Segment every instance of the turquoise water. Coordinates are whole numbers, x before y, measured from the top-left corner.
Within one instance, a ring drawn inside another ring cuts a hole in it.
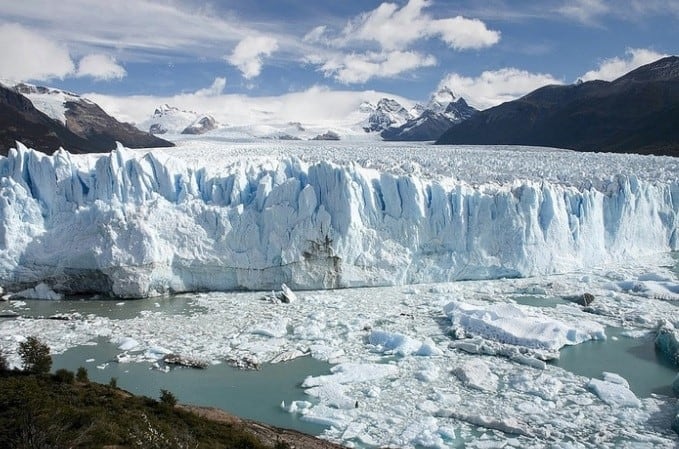
[[[62,368],[74,371],[81,366],[85,367],[91,380],[102,383],[108,383],[112,377],[116,377],[118,386],[135,394],[158,398],[161,389],[169,390],[175,395],[180,403],[217,407],[244,418],[253,419],[277,426],[294,429],[312,434],[320,434],[326,427],[301,420],[298,415],[289,414],[280,408],[281,401],[311,400],[299,386],[308,375],[316,376],[329,373],[330,364],[307,357],[300,358],[284,363],[263,365],[260,371],[249,371],[239,370],[224,364],[210,366],[205,370],[177,367],[166,373],[155,369],[148,363],[115,363],[115,358],[121,351],[105,339],[99,339],[96,345],[85,345],[72,348],[62,354],[53,356],[53,371]],[[57,314],[77,312],[83,315],[92,314],[116,320],[136,318],[144,311],[159,312],[168,315],[189,315],[205,313],[206,309],[192,301],[195,295],[188,294],[161,298],[125,301],[90,299],[70,299],[58,301],[24,300],[25,306],[15,307],[11,302],[0,303],[0,312],[11,312],[26,317],[41,318]],[[104,370],[96,367],[108,363]]]
[[[605,332],[609,339],[602,341],[590,341],[578,345],[565,347],[560,352],[560,359],[553,363],[573,373],[589,377],[601,378],[601,373],[605,371],[617,373],[626,379],[630,385],[630,389],[639,397],[649,397],[652,393],[673,396],[671,384],[677,373],[677,369],[664,360],[655,349],[653,334],[638,338],[629,338],[621,335],[622,329],[608,327]]]
[[[187,294],[158,298],[122,301],[107,299],[67,299],[59,301],[37,300],[21,300],[26,303],[26,307],[13,307],[11,302],[0,303],[0,311],[10,311],[26,317],[47,317],[57,314],[78,312],[83,315],[93,314],[99,316],[104,316],[111,319],[129,319],[139,316],[142,311],[160,311],[168,315],[187,315],[204,312],[206,309],[197,305],[191,300],[194,295]]]
[[[113,345],[101,340],[96,346],[82,346],[73,348],[60,355],[53,356],[53,370],[64,368],[74,371],[80,366],[86,367],[90,380],[107,384],[113,376],[117,378],[117,386],[138,395],[158,398],[161,389],[169,390],[176,396],[179,402],[220,408],[241,417],[261,421],[275,426],[294,429],[316,435],[324,430],[323,426],[307,422],[282,410],[280,406],[281,400],[289,404],[292,400],[310,400],[309,396],[305,395],[300,385],[306,376],[328,374],[330,365],[308,357],[299,358],[289,362],[263,365],[260,371],[246,371],[236,369],[224,364],[210,366],[206,369],[176,368],[167,373],[152,369],[149,363],[132,363],[120,364],[112,362],[102,370],[96,366],[112,360],[121,352]],[[95,362],[85,362],[93,358]]]
[[[656,351],[654,342],[655,334],[651,333],[639,338],[632,338],[624,336],[624,329],[609,327],[606,330],[607,339],[585,342],[577,345],[564,347],[560,351],[560,358],[551,363],[573,373],[592,378],[601,378],[602,372],[611,372],[619,374],[627,380],[630,385],[630,389],[639,397],[647,397],[653,394],[673,395],[671,385],[678,371]],[[518,304],[549,308],[569,304],[569,301],[557,297],[521,295],[511,298]]]

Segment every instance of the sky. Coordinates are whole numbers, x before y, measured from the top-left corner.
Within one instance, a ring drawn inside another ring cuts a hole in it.
[[[118,0],[105,2],[92,0],[0,0],[0,78],[11,81],[26,81],[88,94],[120,113],[135,102],[149,108],[152,103],[184,101],[188,108],[217,107],[215,98],[262,99],[286,102],[309,100],[332,91],[335,100],[339,94],[359,100],[368,91],[372,97],[386,94],[425,103],[433,92],[445,86],[477,108],[484,109],[521,96],[545,84],[560,84],[593,79],[611,80],[639,66],[679,51],[679,0],[395,0],[391,2],[368,0]],[[129,119],[138,120],[145,111],[129,112]]]

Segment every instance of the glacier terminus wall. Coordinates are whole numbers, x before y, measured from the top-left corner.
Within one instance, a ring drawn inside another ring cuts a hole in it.
[[[296,290],[386,285],[538,275],[570,271],[679,248],[679,184],[678,180],[651,181],[619,174],[600,186],[575,186],[543,179],[517,179],[506,182],[473,183],[452,178],[444,181],[411,174],[398,174],[353,163],[309,162],[293,156],[278,158],[266,167],[244,161],[216,174],[159,152],[142,153],[122,148],[83,162],[61,149],[50,157],[19,145],[0,161],[0,284],[11,289],[28,288],[43,282],[61,293],[100,293],[124,298],[145,297],[172,292],[278,288],[283,281]]]

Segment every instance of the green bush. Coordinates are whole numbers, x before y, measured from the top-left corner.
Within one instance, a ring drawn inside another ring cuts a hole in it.
[[[54,375],[56,380],[62,383],[72,384],[74,382],[75,376],[73,372],[66,369],[60,369],[56,371]]]
[[[177,404],[177,400],[173,393],[167,390],[161,388],[160,393],[161,391],[160,398],[160,403],[165,406],[172,408]]]
[[[87,369],[81,366],[77,369],[76,376],[76,380],[83,383],[89,381]]]
[[[22,360],[24,370],[31,373],[40,374],[45,374],[50,371],[52,363],[49,347],[34,336],[29,336],[24,342],[20,343],[18,352]]]
[[[112,388],[117,388],[117,378],[115,377],[111,377],[111,378],[108,385]]]

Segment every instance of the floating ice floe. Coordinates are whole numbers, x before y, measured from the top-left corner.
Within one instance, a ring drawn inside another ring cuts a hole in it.
[[[277,292],[272,290],[271,293],[264,296],[263,299],[270,302],[275,303],[288,303],[298,300],[296,295],[285,283],[281,283],[281,290]]]
[[[479,337],[487,340],[539,350],[556,351],[566,345],[578,344],[591,339],[606,339],[604,327],[600,324],[592,321],[582,320],[570,323],[565,323],[535,312],[529,314],[513,304],[503,303],[496,303],[484,305],[469,304],[458,301],[449,302],[444,308],[444,312],[451,319],[451,331],[456,338]]]
[[[118,339],[116,343],[118,344],[118,349],[124,351],[129,351],[140,347],[140,343],[136,340],[134,338],[128,337],[123,337]]]
[[[424,356],[430,356],[441,355],[442,352],[431,339],[423,342],[421,341],[396,332],[390,332],[382,330],[372,330],[368,338],[369,344],[374,345],[379,351],[392,353],[403,356],[411,355]]]
[[[604,402],[614,407],[632,407],[636,408],[641,406],[641,403],[634,393],[629,388],[627,381],[618,375],[613,373],[603,373],[603,380],[595,379],[591,379],[586,386],[599,397]]]

